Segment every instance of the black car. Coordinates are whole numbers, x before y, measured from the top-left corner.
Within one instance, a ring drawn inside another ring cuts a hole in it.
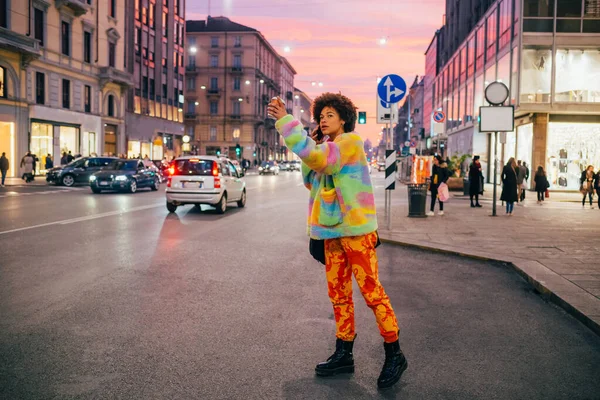
[[[147,187],[154,191],[158,190],[160,186],[160,179],[155,168],[146,167],[141,160],[116,159],[109,165],[100,171],[93,174],[90,178],[90,184],[92,192],[99,193],[103,190],[127,191],[134,194],[138,188]]]
[[[46,178],[47,182],[70,187],[78,183],[88,184],[91,175],[112,162],[118,158],[113,157],[84,157],[73,161],[66,165],[58,167],[52,168],[47,172]]]

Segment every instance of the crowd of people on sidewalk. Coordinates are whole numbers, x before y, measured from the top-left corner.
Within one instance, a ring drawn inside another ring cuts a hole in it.
[[[515,202],[524,204],[529,186],[530,172],[526,162],[511,157],[503,168],[501,175],[502,189],[500,200],[505,203],[507,216],[513,216]],[[433,162],[433,166],[429,184],[431,195],[430,211],[426,215],[435,216],[435,203],[439,204],[439,215],[444,215],[444,203],[440,198],[440,187],[446,183],[451,175],[446,163],[441,156],[435,156]],[[580,180],[580,191],[583,195],[582,204],[583,208],[588,199],[590,208],[593,208],[594,193],[598,198],[598,206],[600,210],[600,171],[594,173],[594,168],[591,164],[582,172]],[[470,204],[471,208],[482,208],[478,197],[484,193],[484,179],[479,156],[475,155],[468,171],[468,177]],[[546,198],[548,198],[550,185],[546,172],[542,166],[538,166],[533,178],[535,191],[537,195],[537,205],[543,205]]]

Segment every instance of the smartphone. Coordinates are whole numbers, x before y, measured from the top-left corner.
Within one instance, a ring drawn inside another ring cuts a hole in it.
[[[320,141],[322,140],[324,136],[322,131],[321,130],[320,125],[317,129],[316,135],[317,134],[316,138],[319,142]]]

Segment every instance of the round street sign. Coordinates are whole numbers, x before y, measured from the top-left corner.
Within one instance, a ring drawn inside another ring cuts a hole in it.
[[[380,100],[385,103],[392,104],[400,102],[405,96],[407,91],[407,86],[405,81],[398,75],[390,74],[382,78],[378,85],[377,91]]]
[[[500,105],[505,102],[509,95],[509,90],[505,84],[501,82],[495,81],[488,85],[485,91],[485,97],[488,102],[493,105]]]
[[[433,114],[433,118],[434,122],[439,123],[440,123],[444,122],[446,117],[444,112],[442,111],[437,111]]]

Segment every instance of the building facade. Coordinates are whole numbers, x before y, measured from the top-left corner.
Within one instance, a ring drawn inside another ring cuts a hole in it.
[[[447,117],[444,130],[449,154],[479,154],[489,182],[493,177],[493,158],[495,147],[501,164],[512,157],[525,161],[533,169],[543,165],[553,189],[578,190],[580,171],[588,165],[600,166],[600,81],[595,77],[600,77],[600,0],[496,0],[490,7],[474,28],[445,64],[441,64],[430,88],[432,110],[444,110]],[[484,98],[485,87],[496,80],[505,83],[511,92],[507,103],[515,106],[515,130],[506,134],[506,143],[500,143],[500,137],[494,142],[492,134],[479,132],[479,107],[487,104]]]
[[[30,6],[24,2],[2,2],[9,20],[0,34],[3,40],[20,42],[19,46],[3,43],[3,51],[19,53],[21,58],[18,76],[20,83],[13,82],[8,85],[9,92],[18,97],[16,105],[20,105],[17,127],[13,132],[14,148],[12,158],[20,160],[28,149],[40,159],[35,168],[37,174],[44,173],[46,157],[52,157],[55,165],[60,163],[61,155],[69,152],[73,155],[115,154],[124,147],[124,128],[125,114],[124,101],[126,90],[133,82],[126,69],[125,23],[125,0],[99,1],[51,1],[33,0]],[[6,75],[13,76],[17,73],[12,63]],[[23,46],[35,49],[37,53],[23,50]],[[22,110],[27,103],[27,112]],[[13,90],[20,86],[18,93]]]
[[[274,120],[267,117],[267,106],[273,96],[279,96],[285,103],[289,113],[293,113],[293,80],[296,72],[288,62],[278,54],[259,31],[236,23],[224,17],[209,17],[204,21],[187,21],[187,41],[186,52],[188,59],[186,70],[185,117],[186,132],[193,133],[194,143],[201,154],[219,154],[256,161],[282,159],[285,154],[280,138],[274,127]],[[238,145],[241,150],[239,157],[236,151]]]
[[[128,11],[126,20],[128,52],[128,71],[133,77],[134,84],[127,94],[126,128],[127,126],[126,150],[129,157],[143,157],[147,155],[152,159],[157,160],[167,157],[169,159],[183,154],[184,118],[184,80],[185,0],[128,0]]]

